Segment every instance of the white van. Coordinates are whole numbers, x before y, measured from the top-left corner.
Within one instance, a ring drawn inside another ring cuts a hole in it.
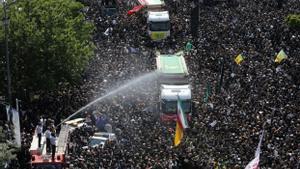
[[[104,132],[98,132],[94,133],[94,136],[98,137],[102,137],[107,138],[108,141],[112,141],[116,140],[116,135],[114,133]]]

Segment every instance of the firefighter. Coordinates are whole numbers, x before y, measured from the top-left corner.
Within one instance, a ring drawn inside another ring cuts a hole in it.
[[[52,154],[52,161],[56,160],[55,159],[56,145],[56,137],[54,132],[52,132],[51,135],[50,139]]]
[[[38,148],[41,148],[41,142],[43,130],[43,126],[41,122],[39,122],[36,128],[36,132],[38,137]]]
[[[46,152],[49,153],[51,152],[51,148],[50,143],[51,134],[50,127],[47,127],[47,130],[45,131],[46,143]]]

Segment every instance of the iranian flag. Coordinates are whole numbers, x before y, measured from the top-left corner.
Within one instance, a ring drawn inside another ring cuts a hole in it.
[[[256,157],[250,162],[249,163],[245,168],[246,169],[259,169],[259,156]]]
[[[184,131],[184,129],[188,128],[188,126],[187,119],[182,107],[182,103],[178,95],[177,106],[177,115],[176,128],[174,140],[174,145],[175,147],[179,145],[180,144],[183,137]]]
[[[255,153],[255,158],[251,161],[249,163],[245,168],[246,169],[259,169],[260,154],[261,152],[261,146],[264,134],[264,130],[263,129],[261,136],[260,134],[260,138],[258,146]]]
[[[182,101],[181,101],[179,96],[178,95],[177,108],[177,114],[179,123],[182,127],[184,129],[189,128],[187,119],[186,115],[183,110],[182,105]]]
[[[174,141],[174,145],[175,147],[179,145],[180,144],[183,137],[183,129],[181,125],[180,126],[179,121],[176,122],[176,127]]]

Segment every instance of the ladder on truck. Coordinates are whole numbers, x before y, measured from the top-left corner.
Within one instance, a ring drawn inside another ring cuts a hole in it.
[[[60,154],[64,154],[66,150],[67,146],[68,140],[69,135],[70,127],[69,125],[62,125],[60,133],[58,138],[57,147],[56,153]]]

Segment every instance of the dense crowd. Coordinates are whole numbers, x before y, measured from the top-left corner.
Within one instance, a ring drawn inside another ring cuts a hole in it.
[[[117,136],[117,141],[109,142],[103,147],[82,149],[87,145],[87,139],[92,133],[87,132],[85,127],[75,130],[71,135],[71,144],[73,148],[68,157],[68,168],[73,169],[125,168],[140,169],[211,168],[221,167],[234,168],[243,168],[252,159],[259,139],[260,131],[265,131],[262,147],[260,167],[268,169],[300,168],[300,118],[299,114],[300,108],[300,76],[300,37],[299,30],[289,28],[284,21],[285,16],[290,13],[299,13],[300,5],[299,0],[290,0],[278,6],[281,1],[264,0],[244,1],[224,1],[212,4],[205,2],[200,4],[199,38],[195,39],[191,36],[190,25],[191,2],[187,1],[166,0],[167,7],[170,12],[172,29],[170,39],[157,43],[151,43],[146,34],[146,25],[139,13],[128,17],[126,13],[135,3],[131,1],[120,1],[117,17],[107,17],[101,12],[102,6],[95,1],[83,1],[88,7],[85,11],[87,19],[95,23],[96,27],[94,38],[96,49],[96,55],[90,63],[84,75],[81,84],[75,87],[71,87],[67,84],[63,84],[60,91],[41,95],[39,101],[31,106],[27,113],[28,117],[34,111],[55,118],[57,123],[87,103],[125,84],[128,80],[153,71],[155,67],[155,49],[163,53],[181,51],[187,42],[193,43],[193,50],[185,56],[191,77],[190,78],[193,88],[193,99],[196,104],[196,109],[190,122],[190,128],[186,130],[183,143],[178,147],[173,147],[173,141],[175,124],[160,122],[157,111],[148,111],[157,101],[157,91],[154,77],[148,74],[146,79],[141,77],[127,88],[87,109],[86,113],[98,112],[107,116]],[[279,64],[274,63],[275,56],[282,48],[287,52],[288,59]],[[224,62],[224,79],[220,93],[214,90],[219,83],[221,63]],[[204,93],[208,83],[213,89],[207,103],[203,102]],[[234,57],[241,53],[247,58],[241,65],[234,64]],[[27,124],[27,128],[32,128],[29,118],[22,123]]]

